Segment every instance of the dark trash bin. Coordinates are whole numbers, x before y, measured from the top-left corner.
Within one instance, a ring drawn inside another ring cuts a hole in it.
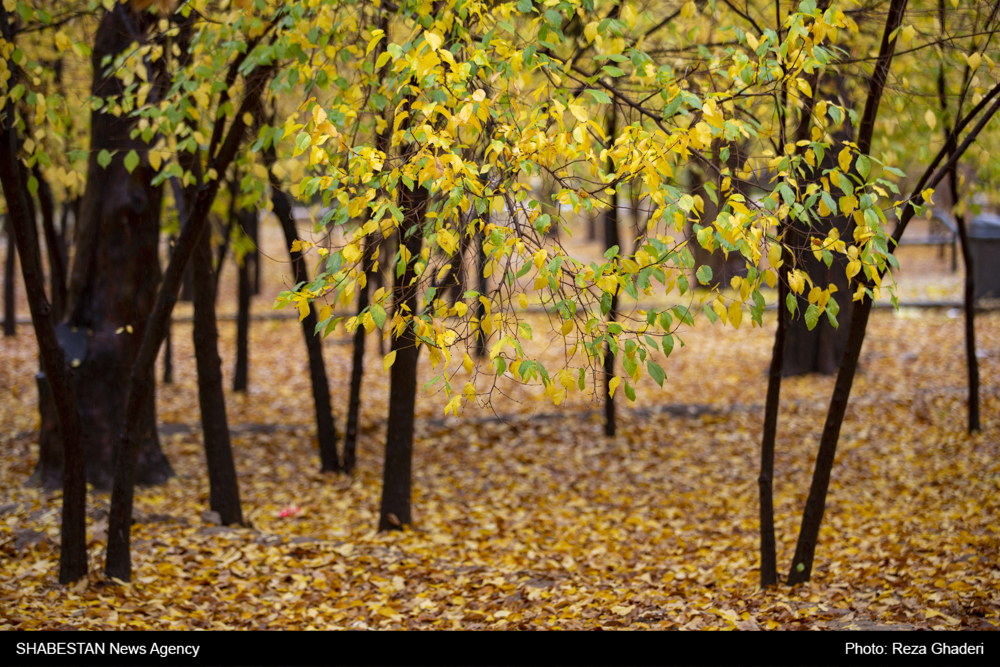
[[[968,231],[969,244],[973,262],[975,285],[975,299],[988,298],[1000,298],[1000,216],[993,214],[981,214],[973,219],[969,224]]]

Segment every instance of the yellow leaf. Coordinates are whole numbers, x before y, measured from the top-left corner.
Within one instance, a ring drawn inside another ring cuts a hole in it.
[[[394,363],[396,356],[396,350],[393,350],[383,358],[383,371],[384,373],[388,371]]]
[[[527,309],[528,303],[526,294],[522,292],[519,294],[518,299],[519,304],[523,309]]]
[[[611,607],[611,611],[616,614],[620,616],[624,616],[630,613],[635,609],[635,605],[620,605]]]
[[[161,155],[159,151],[151,150],[148,154],[148,159],[150,164],[154,170],[158,171],[162,162]]]
[[[471,358],[468,353],[465,353],[463,357],[463,364],[464,368],[467,372],[471,374],[473,372],[474,364]]]
[[[742,317],[742,308],[740,303],[734,302],[730,304],[728,311],[728,319],[730,323],[734,328],[738,329],[740,325]]]
[[[320,310],[318,318],[320,322],[324,321],[332,315],[332,307],[328,305],[324,305]]]
[[[759,42],[757,38],[753,34],[748,32],[746,35],[746,39],[752,50],[756,51],[759,46]]]
[[[916,29],[911,25],[907,25],[901,32],[901,36],[903,40],[906,44],[910,44],[914,38],[916,34]]]
[[[441,45],[443,41],[443,37],[442,36],[432,32],[424,32],[424,37],[427,42],[433,51],[436,51]]]
[[[619,385],[622,379],[618,376],[615,376],[609,381],[608,386],[608,390],[609,398],[613,398],[616,389]]]
[[[587,24],[584,29],[584,33],[588,42],[588,43],[592,43],[597,35],[599,23],[595,21]]]
[[[849,148],[845,147],[838,155],[838,162],[842,171],[846,173],[849,171],[852,160],[852,156]]]
[[[589,118],[586,111],[581,103],[577,102],[571,102],[568,106],[569,111],[574,115],[579,122],[586,124]]]
[[[468,401],[474,402],[476,397],[476,390],[475,385],[471,382],[467,382],[463,389],[463,392]]]
[[[297,301],[297,306],[300,314],[299,319],[300,322],[305,319],[308,315],[310,311],[310,305],[307,299],[302,298]]]
[[[449,230],[442,229],[437,234],[438,243],[445,252],[452,254],[454,253],[457,246],[457,241],[454,235]]]
[[[572,332],[574,327],[574,323],[573,320],[568,320],[563,323],[561,328],[561,332],[563,336],[565,336]]]
[[[969,66],[971,70],[977,69],[983,59],[979,53],[974,53],[969,56],[967,61]]]
[[[924,118],[927,124],[932,131],[935,128],[937,120],[933,110],[929,109],[924,113]]]

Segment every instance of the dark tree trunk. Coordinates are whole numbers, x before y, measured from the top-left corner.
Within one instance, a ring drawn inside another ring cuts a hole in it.
[[[390,391],[382,495],[378,530],[398,530],[412,523],[411,506],[411,482],[415,401],[417,386],[417,365],[418,355],[415,332],[411,322],[399,337],[392,339],[391,348],[397,354],[390,372]],[[393,310],[397,311],[405,304],[412,315],[418,312],[418,292],[414,267],[422,248],[422,226],[428,202],[427,190],[417,185],[412,189],[402,188],[399,205],[404,214],[403,225],[399,228],[400,245],[406,247],[410,254],[410,260],[401,274],[397,272],[393,287]]]
[[[193,335],[198,377],[198,390],[205,450],[210,486],[210,509],[220,514],[223,525],[243,524],[237,476],[233,459],[222,384],[221,361],[218,352],[218,336],[215,305],[216,280],[213,274],[210,229],[203,232],[193,259],[194,271],[194,312]]]
[[[155,172],[144,158],[131,174],[124,168],[124,157],[132,148],[145,157],[147,146],[139,139],[130,139],[133,118],[95,111],[92,116],[91,147],[87,184],[76,229],[76,253],[70,280],[68,328],[84,340],[75,376],[89,482],[102,489],[111,488],[112,467],[124,419],[130,372],[154,302],[159,275],[158,240],[162,190],[150,184]],[[113,76],[103,77],[102,58],[122,52],[156,20],[152,14],[134,12],[128,5],[117,5],[113,11],[104,13],[96,35],[92,59],[94,71],[93,94],[110,97],[121,94],[122,81]],[[160,484],[174,473],[160,448],[155,428],[155,398],[151,392],[141,411],[143,418],[141,454],[138,465],[138,483]],[[116,153],[106,169],[96,161],[101,148]],[[41,405],[43,426],[48,422],[44,412],[54,407]],[[41,438],[52,437],[43,432]]]
[[[63,317],[67,299],[66,269],[64,263],[65,251],[55,226],[55,209],[51,189],[37,164],[32,172],[38,183],[37,197],[39,201],[42,218],[42,223],[49,259],[50,279],[53,315],[57,321]]]
[[[19,246],[23,278],[43,367],[50,378],[53,400],[58,407],[56,411],[56,425],[64,445],[63,490],[59,581],[63,584],[71,583],[87,574],[86,527],[85,523],[86,485],[80,423],[73,379],[56,335],[54,313],[46,298],[36,224],[29,210],[26,183],[21,181],[22,171],[18,158],[12,105],[8,105],[8,110],[0,130],[0,180],[9,211],[10,239]],[[0,4],[0,22],[4,39],[9,42],[11,38],[6,10]],[[13,71],[13,63],[8,63],[8,71]]]
[[[965,265],[964,298],[966,349],[968,380],[968,432],[971,434],[980,431],[979,388],[980,383],[978,361],[976,354],[975,319],[975,277],[973,261],[964,215],[955,215],[959,235],[964,265]],[[952,185],[952,192],[957,192],[956,167],[953,165],[949,173],[949,179]]]
[[[807,299],[808,285],[802,294],[796,296],[796,312],[788,324],[782,374],[786,377],[815,373],[830,375],[836,373],[842,359],[853,310],[852,292],[849,287],[845,271],[846,267],[842,257],[836,255],[830,268],[809,251],[810,236],[824,236],[833,225],[843,230],[847,224],[842,216],[820,222],[813,221],[811,228],[796,223],[788,231],[790,245],[799,249],[798,266],[810,276],[815,284],[825,287],[832,282],[839,289],[832,298],[836,299],[839,307],[838,320],[839,326],[835,329],[826,316],[821,316],[816,326],[810,331],[803,316],[809,304]]]
[[[972,256],[964,216],[960,212],[956,162],[949,170],[947,174],[952,205],[965,267],[964,298],[968,390],[968,432],[971,434],[980,430],[979,405],[979,374],[975,334],[975,275]],[[938,95],[944,120],[943,126],[944,134],[950,139],[946,148],[949,159],[954,151],[956,142],[948,121],[948,109],[946,93],[944,65],[943,60],[938,73]],[[947,14],[944,0],[938,0],[938,19],[942,37],[945,33]],[[956,263],[953,242],[952,251],[952,263],[954,272]],[[960,117],[962,110],[960,100],[956,115]],[[971,75],[967,68],[964,80]]]
[[[616,422],[615,405],[610,389],[610,382],[615,374],[615,355],[611,349],[610,345],[606,345],[604,363],[605,389],[605,435],[610,437],[616,435]],[[605,245],[607,249],[620,245],[618,221],[617,193],[611,196],[611,205],[604,214]],[[616,138],[616,108],[612,105],[608,113],[606,124],[606,132],[609,145],[613,144]],[[618,297],[617,290],[611,297],[611,306],[607,316],[609,322],[615,322],[617,318],[617,303]],[[608,174],[614,173],[614,164],[609,154],[606,170]]]
[[[248,388],[248,341],[250,321],[249,315],[251,298],[253,291],[251,278],[256,262],[252,254],[247,252],[239,263],[238,284],[237,347],[237,353],[234,376],[233,390],[246,392]],[[249,209],[238,209],[235,213],[242,232],[256,245],[257,241],[257,214],[255,210]]]
[[[109,514],[108,545],[105,572],[108,577],[129,581],[131,577],[130,535],[134,494],[140,450],[143,405],[153,396],[154,386],[152,371],[159,348],[165,336],[185,270],[193,255],[207,224],[208,215],[219,188],[219,179],[213,179],[203,188],[199,189],[187,222],[181,233],[166,271],[131,373],[125,424],[115,461],[114,483]],[[244,100],[233,115],[228,131],[223,141],[221,126],[210,143],[207,169],[215,169],[217,173],[225,173],[240,146],[246,127],[243,122],[243,115],[252,109],[258,109],[260,95],[273,69],[269,67],[258,67],[249,75]],[[242,56],[231,65],[229,79],[235,80],[239,66],[243,61]],[[223,123],[226,118],[220,118],[215,122]],[[246,53],[253,51],[252,43]]]
[[[8,213],[5,224],[8,239],[4,275],[4,335],[9,337],[16,336],[15,279],[17,256],[15,237],[11,220]]]
[[[775,270],[778,276],[778,288],[777,327],[773,347],[766,398],[761,453],[761,464],[758,482],[760,498],[760,543],[761,559],[760,584],[762,588],[778,584],[776,556],[776,545],[774,528],[773,485],[775,447],[780,400],[781,380],[788,319],[789,315],[785,302],[789,291],[787,283],[780,276],[780,270]]]
[[[790,586],[810,580],[817,539],[825,510],[826,498],[838,440],[864,340],[872,303],[871,298],[863,298],[854,308],[834,390],[821,439],[810,490],[804,511],[795,553],[788,579]],[[878,109],[895,46],[894,33],[901,24],[907,0],[892,0],[882,38],[879,55],[869,85],[865,108],[859,128],[857,145],[860,152],[867,155],[870,151]],[[896,232],[901,234],[913,210],[908,206]],[[849,226],[845,238],[853,238],[853,226]]]
[[[314,332],[318,319],[315,308],[311,306],[309,312],[301,322],[309,359],[310,376],[317,421],[317,431],[321,462],[321,471],[339,471],[340,467],[337,451],[337,435],[332,411],[328,380],[322,353],[322,338]],[[273,211],[281,225],[288,248],[298,238],[289,198],[281,189],[276,177],[271,173]],[[289,250],[296,283],[309,281],[305,261],[300,253]]]
[[[364,360],[365,342],[367,331],[360,323],[354,333],[354,339],[350,393],[343,454],[343,470],[349,474],[353,472],[356,461],[356,451]],[[363,263],[363,270],[366,278],[371,274],[377,249],[373,235],[369,235],[365,240]],[[358,316],[369,306],[369,288],[367,284],[358,288]]]
[[[475,248],[476,254],[475,263],[478,281],[477,290],[484,297],[488,291],[488,279],[484,274],[487,258],[484,246],[485,240],[485,228],[489,223],[490,210],[486,210],[485,217],[484,231],[475,233]],[[487,335],[483,329],[483,320],[487,317],[485,305],[478,299],[476,305],[476,316],[479,323],[479,327],[476,332],[476,357],[481,358],[486,356]]]

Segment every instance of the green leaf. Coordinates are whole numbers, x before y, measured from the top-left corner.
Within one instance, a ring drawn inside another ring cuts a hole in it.
[[[809,330],[814,329],[818,322],[818,318],[820,314],[819,309],[815,304],[810,304],[805,313],[805,321]]]
[[[796,298],[794,294],[790,292],[786,297],[786,305],[788,310],[790,314],[794,315],[796,308]]]
[[[587,91],[594,99],[597,103],[607,104],[611,102],[611,100],[608,94],[602,90],[588,89]]]
[[[856,168],[863,180],[867,180],[870,170],[870,161],[868,157],[860,154],[856,162]]]
[[[100,166],[104,168],[108,167],[112,160],[112,154],[107,150],[103,148],[98,155],[97,160]]]
[[[386,319],[387,315],[383,307],[379,304],[375,304],[370,308],[370,313],[374,322],[379,329],[382,328]]]
[[[625,391],[626,395],[631,402],[635,402],[635,392],[633,387],[626,381],[625,384]]]
[[[38,189],[39,185],[38,180],[33,176],[31,176],[28,181],[27,186],[30,194],[33,196],[35,195]]]
[[[648,360],[647,365],[647,369],[651,377],[662,387],[666,376],[662,368],[654,362]]]
[[[707,265],[703,265],[696,271],[696,276],[700,283],[707,285],[712,279],[713,275],[713,271],[711,267]]]
[[[661,342],[664,354],[668,357],[672,351],[674,344],[673,336],[671,334],[667,334],[662,337]]]
[[[124,165],[126,169],[131,174],[139,164],[140,160],[138,153],[134,149],[129,151],[129,152],[124,159]]]
[[[617,67],[610,65],[606,65],[601,68],[608,74],[613,77],[619,77],[624,76],[624,71]]]

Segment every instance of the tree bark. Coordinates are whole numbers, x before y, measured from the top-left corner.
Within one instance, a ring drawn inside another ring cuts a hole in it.
[[[198,390],[205,450],[210,486],[210,510],[218,512],[224,525],[243,524],[237,475],[233,458],[222,383],[221,362],[218,352],[218,335],[215,306],[216,279],[213,274],[210,229],[203,232],[193,259],[194,293],[194,312],[193,335],[198,377]]]
[[[252,253],[247,252],[239,263],[238,282],[237,349],[233,386],[233,390],[246,392],[248,388],[248,360],[249,348],[248,341],[250,322],[249,312],[251,298],[254,292],[251,282],[252,273],[253,269],[251,265],[256,263]],[[247,235],[256,246],[257,240],[257,214],[255,210],[247,209],[238,209],[235,213],[242,233]]]
[[[605,398],[605,435],[612,438],[616,433],[616,422],[615,405],[610,388],[610,382],[615,374],[615,355],[611,349],[610,344],[606,344],[604,358]],[[605,247],[609,249],[620,245],[618,222],[618,207],[617,194],[611,195],[611,204],[604,215]],[[609,146],[613,144],[617,136],[616,121],[616,108],[611,104],[606,121],[606,133]],[[611,296],[611,306],[607,316],[609,322],[615,322],[617,318],[617,302],[618,298],[617,289]],[[609,175],[614,174],[614,164],[609,154],[606,169]]]
[[[340,466],[337,450],[337,435],[332,411],[328,380],[322,353],[322,338],[315,333],[317,321],[316,309],[311,305],[309,312],[301,322],[308,354],[311,384],[317,422],[317,432],[321,462],[321,471],[340,471]],[[281,189],[277,177],[269,170],[271,179],[273,210],[281,225],[289,250],[298,236],[292,212],[291,201]],[[296,283],[309,282],[308,273],[302,253],[289,251]]]
[[[132,368],[125,424],[115,461],[115,473],[109,514],[108,545],[105,572],[108,576],[129,582],[131,576],[130,535],[133,501],[141,438],[142,406],[152,397],[154,389],[152,371],[159,347],[162,343],[187,265],[192,257],[207,223],[208,215],[219,188],[219,179],[213,179],[204,187],[199,189],[186,226],[182,229],[172,257],[168,265],[137,356]],[[259,97],[274,68],[257,67],[248,77],[246,94],[232,121],[223,141],[221,128],[218,133],[221,146],[216,154],[215,132],[209,147],[208,168],[224,174],[241,143],[245,129],[243,114],[259,107]],[[242,59],[238,59],[231,68],[233,78]],[[224,123],[224,116],[215,122]],[[250,44],[247,53],[254,49]]]
[[[36,163],[32,173],[38,183],[37,197],[39,201],[42,218],[42,224],[49,258],[50,280],[50,291],[54,318],[58,321],[63,317],[67,298],[66,270],[64,262],[65,252],[55,225],[55,209],[51,189],[40,168]]]
[[[378,530],[396,530],[412,523],[411,506],[411,485],[415,398],[417,389],[417,354],[415,330],[410,322],[398,338],[392,338],[391,349],[396,352],[395,362],[391,368],[389,405],[382,494]],[[393,303],[394,315],[405,304],[412,315],[418,312],[417,285],[414,267],[420,255],[422,244],[422,226],[428,202],[427,190],[415,184],[413,190],[402,186],[400,204],[405,219],[399,230],[399,246],[406,247],[411,256],[402,273],[397,271],[393,287]]]
[[[4,322],[3,327],[5,336],[10,337],[16,336],[15,280],[17,256],[15,237],[11,220],[8,213],[5,226],[8,238],[4,274]]]
[[[154,303],[159,276],[158,241],[162,190],[150,184],[155,172],[145,159],[130,173],[124,168],[124,157],[132,148],[144,157],[148,147],[139,139],[129,137],[135,120],[95,110],[92,115],[91,148],[87,184],[76,229],[76,251],[70,282],[65,338],[78,337],[82,351],[75,374],[88,481],[100,489],[111,488],[113,463],[125,414],[129,374]],[[123,83],[113,75],[104,76],[103,57],[116,55],[129,47],[156,20],[152,14],[134,11],[127,5],[117,4],[114,10],[103,14],[95,39],[92,59],[94,72],[93,93],[103,97],[121,95]],[[155,428],[155,399],[151,392],[141,411],[144,421],[138,480],[140,484],[159,484],[174,474],[160,447]],[[102,148],[116,153],[105,169],[96,160]],[[46,418],[46,411],[56,409],[50,404],[41,404],[43,427],[53,421]],[[42,431],[41,439],[51,439],[54,447],[62,446],[56,435]]]
[[[86,529],[85,521],[86,485],[81,430],[73,379],[56,335],[54,311],[46,298],[36,224],[29,210],[26,183],[22,182],[22,171],[18,155],[12,104],[8,106],[0,132],[0,180],[9,211],[8,221],[12,230],[11,240],[17,244],[21,260],[22,274],[43,367],[48,376],[54,402],[57,406],[56,424],[63,443],[64,463],[62,467],[63,493],[59,582],[67,585],[87,574]],[[4,40],[12,41],[6,9],[0,4],[0,23]],[[13,63],[8,63],[8,71],[13,71]]]

